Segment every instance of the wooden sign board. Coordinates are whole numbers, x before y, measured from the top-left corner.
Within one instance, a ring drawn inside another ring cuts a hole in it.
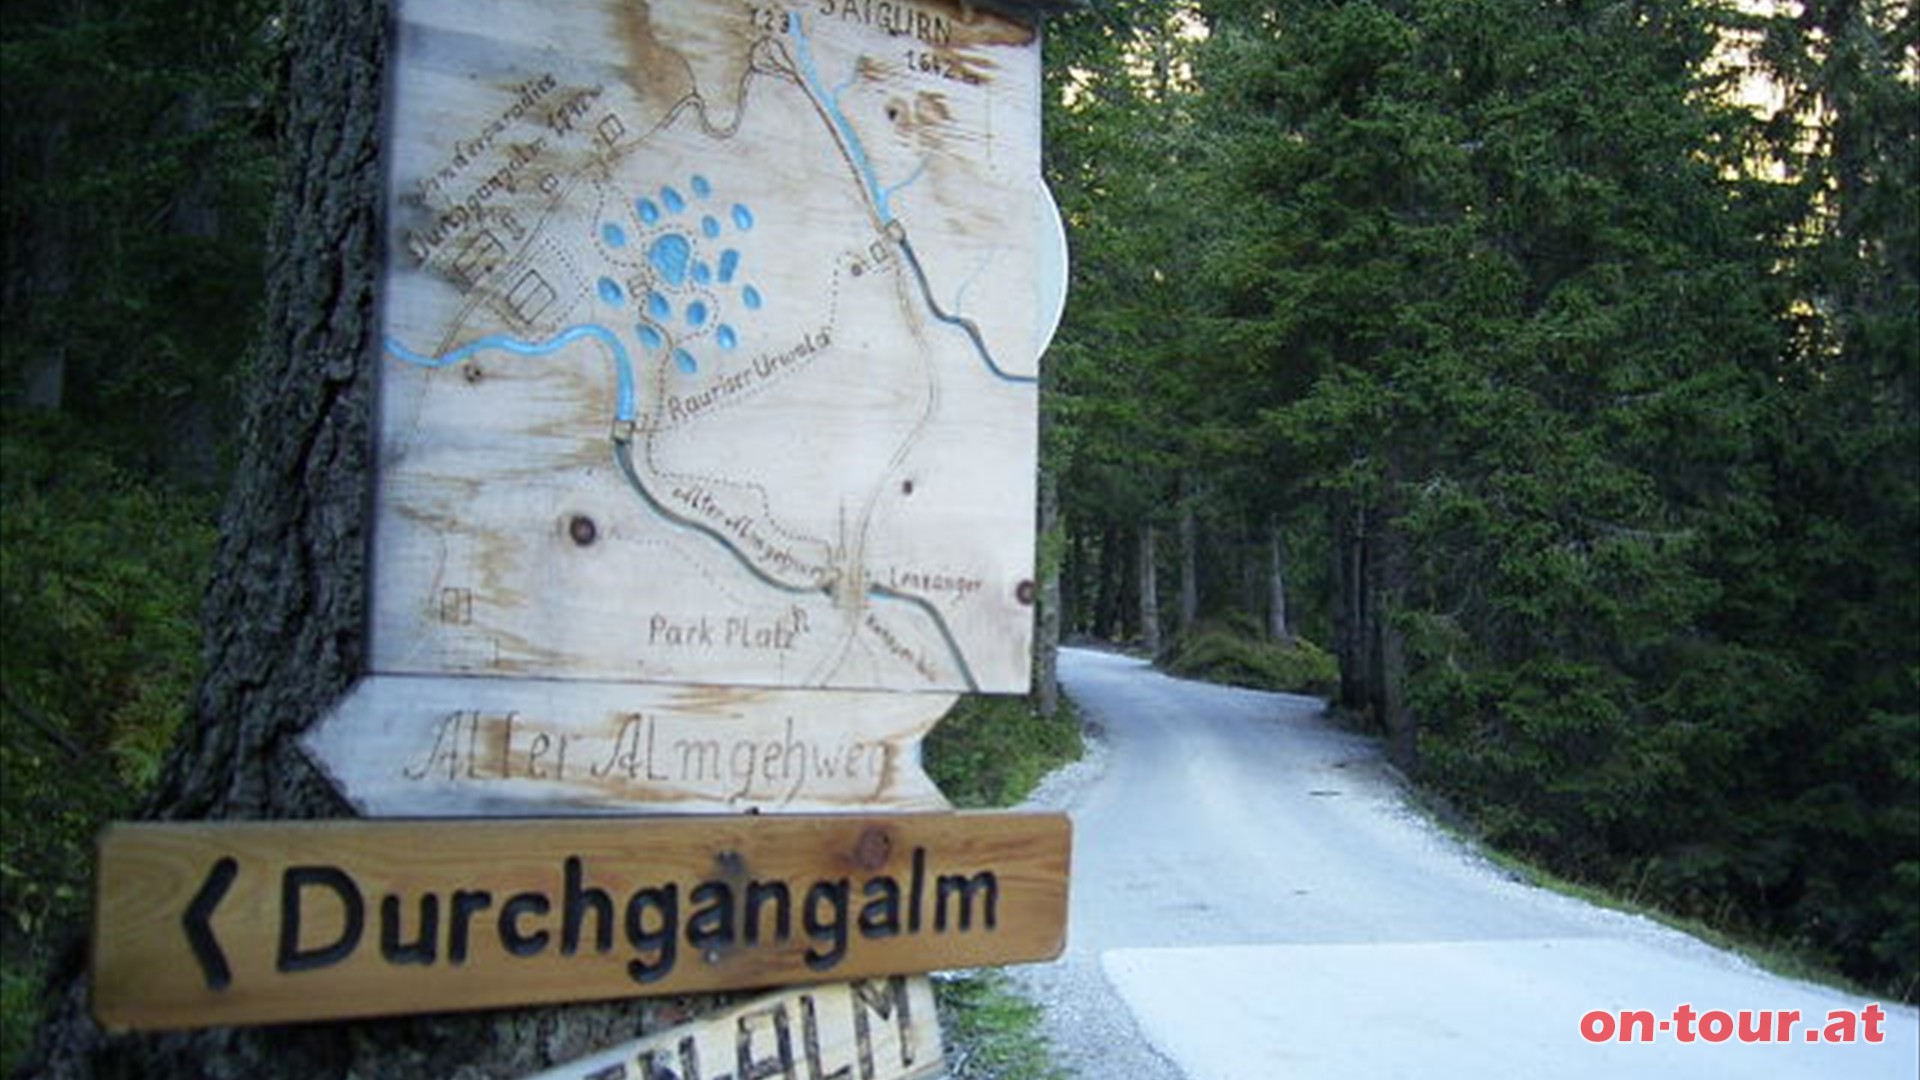
[[[929,692],[1021,692],[1028,686],[1034,578],[1033,529],[1038,360],[1065,296],[1064,236],[1040,171],[1040,42],[1032,25],[958,0],[835,3],[740,0],[494,0],[478,18],[471,0],[397,0],[388,146],[389,258],[384,274],[371,670],[383,674],[462,675]]]
[[[950,808],[921,766],[920,741],[954,701],[953,695],[702,687],[512,679],[374,676],[364,680],[302,739],[302,747],[357,809],[370,816],[572,815],[623,812],[641,805],[656,813],[773,812],[788,813],[929,811]]]
[[[115,825],[100,839],[92,984],[95,1014],[108,1029],[191,1027],[442,1011],[796,984],[1052,959],[1064,946],[1071,827],[1064,815],[996,814],[629,819]]]
[[[760,1077],[817,1080],[928,1080],[945,1075],[942,1044],[931,985],[924,976],[898,977],[822,985],[765,996],[724,1012],[546,1071],[525,1080],[680,1080]]]

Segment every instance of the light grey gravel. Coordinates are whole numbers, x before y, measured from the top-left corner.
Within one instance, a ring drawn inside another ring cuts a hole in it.
[[[1051,964],[1013,967],[1007,972],[1021,993],[1043,1010],[1042,1031],[1051,1048],[1054,1062],[1071,1076],[1085,1078],[1137,1078],[1141,1080],[1184,1080],[1182,1072],[1149,1045],[1128,1008],[1103,973],[1099,950],[1083,935],[1075,934],[1070,921],[1067,952]],[[1047,775],[1020,808],[1073,812],[1082,794],[1105,774],[1112,748],[1098,723],[1088,723],[1084,732],[1086,746],[1082,758]]]

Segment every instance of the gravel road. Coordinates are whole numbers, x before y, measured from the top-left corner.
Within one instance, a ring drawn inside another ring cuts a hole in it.
[[[1068,949],[1059,962],[1011,970],[1027,994],[1043,1006],[1057,1061],[1076,1077],[1131,1080],[1417,1077],[1900,1077],[1920,1076],[1920,1016],[1910,1007],[1886,1006],[1881,1043],[1807,1043],[1806,1028],[1823,1028],[1832,1009],[1862,1013],[1869,1000],[1766,975],[1739,958],[1654,923],[1520,884],[1445,834],[1412,807],[1372,741],[1332,727],[1319,700],[1173,680],[1134,658],[1069,649],[1062,654],[1062,681],[1095,731],[1086,759],[1049,777],[1028,804],[1071,812],[1076,827]],[[1738,1017],[1799,1010],[1802,1021],[1785,1041],[1680,1041],[1677,1006]],[[1587,1042],[1580,1025],[1591,1010],[1644,1010],[1676,1024],[1645,1043]]]

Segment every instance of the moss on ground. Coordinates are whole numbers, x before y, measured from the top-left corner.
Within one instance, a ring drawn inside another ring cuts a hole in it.
[[[1205,625],[1175,640],[1158,661],[1167,672],[1183,677],[1257,689],[1325,697],[1333,692],[1339,679],[1337,664],[1332,655],[1304,638],[1281,642],[1241,633],[1230,627]]]

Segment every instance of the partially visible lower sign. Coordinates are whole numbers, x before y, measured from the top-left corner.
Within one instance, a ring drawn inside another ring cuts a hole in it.
[[[988,813],[868,816],[301,822],[115,825],[100,840],[93,966],[94,1013],[109,1029],[187,1027],[427,1012],[784,985],[1052,959],[1064,947],[1071,825],[1063,814]]]
[[[731,1080],[758,1077],[826,1080],[928,1080],[945,1075],[941,1041],[931,986],[924,976],[895,976],[790,990],[766,996],[724,1012],[554,1068],[526,1080],[657,1080],[661,1078]]]

